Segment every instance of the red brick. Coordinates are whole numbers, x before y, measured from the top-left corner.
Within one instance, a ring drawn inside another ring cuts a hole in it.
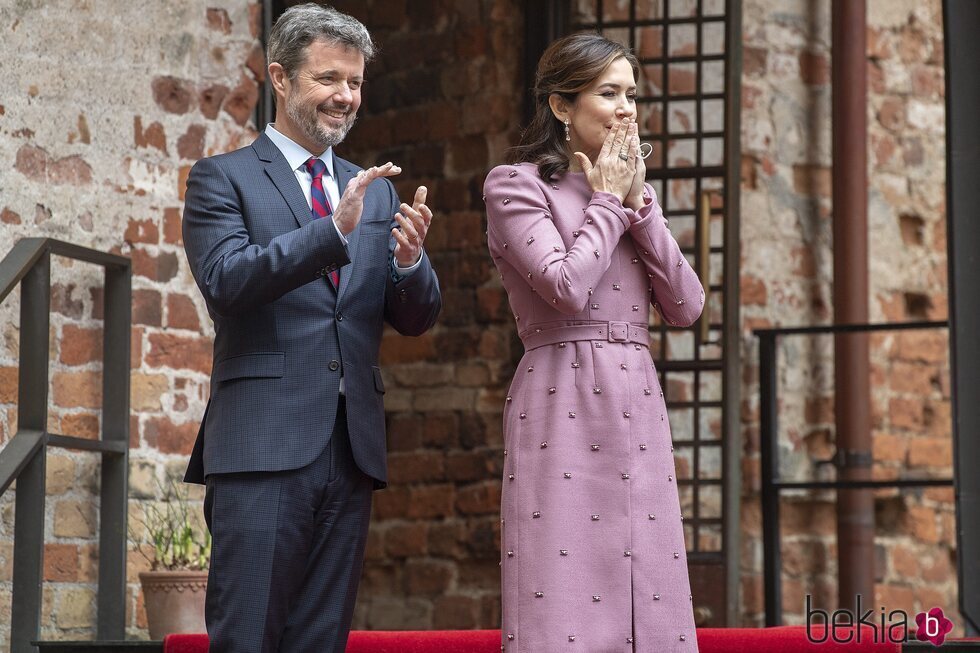
[[[743,305],[753,305],[764,306],[768,303],[767,294],[767,288],[765,282],[761,279],[748,275],[742,275],[740,283],[740,297]]]
[[[184,201],[186,195],[187,183],[192,166],[187,165],[178,167],[178,184],[177,188],[178,192],[178,198],[180,201]]]
[[[197,308],[192,299],[186,295],[170,293],[167,298],[167,327],[186,329],[194,331],[200,331],[200,320],[198,316]]]
[[[93,329],[83,328],[67,323],[62,330],[60,359],[62,363],[70,366],[87,364],[92,362],[101,361],[102,355],[103,333],[101,329]]]
[[[431,361],[435,356],[434,341],[430,331],[420,336],[407,338],[389,329],[383,336],[381,345],[380,356],[382,364],[388,364],[424,361]]]
[[[445,484],[409,488],[409,499],[406,516],[413,519],[443,517],[452,515],[455,496],[455,489],[453,485]]]
[[[439,630],[471,629],[479,627],[479,616],[481,605],[480,600],[464,595],[447,595],[436,598],[433,605],[433,628]]]
[[[784,535],[832,535],[836,533],[836,517],[834,504],[829,502],[784,502],[781,509],[783,516],[782,530]]]
[[[828,58],[826,55],[810,52],[802,52],[799,57],[799,65],[801,78],[806,85],[825,85],[830,83],[830,66]]]
[[[134,142],[137,148],[145,148],[152,147],[157,149],[167,155],[166,136],[164,128],[160,122],[153,122],[144,129],[142,125],[142,118],[139,116],[134,116]]]
[[[227,34],[231,34],[232,23],[225,9],[208,7],[206,11],[207,19],[207,25],[210,30],[218,31]]]
[[[78,319],[82,317],[84,309],[84,304],[83,300],[73,298],[77,288],[75,284],[71,284],[54,283],[51,287],[51,310],[67,317]]]
[[[189,126],[186,132],[178,139],[177,146],[178,154],[182,159],[195,160],[202,158],[204,155],[204,150],[206,130],[206,126],[194,124]]]
[[[952,441],[948,438],[915,437],[910,440],[908,461],[909,467],[949,467],[952,463]]]
[[[456,504],[458,510],[462,515],[498,514],[500,507],[501,490],[499,481],[488,481],[458,489]]]
[[[265,52],[258,42],[253,47],[246,61],[246,66],[252,73],[256,81],[260,83],[265,82],[266,66]]]
[[[130,244],[139,243],[157,244],[159,241],[159,230],[156,223],[152,220],[138,220],[130,219],[126,230],[124,234],[124,241]]]
[[[228,87],[218,84],[214,84],[201,89],[199,96],[200,110],[203,116],[212,120],[216,118],[223,102],[229,91]]]
[[[200,425],[196,421],[182,424],[175,424],[167,417],[151,417],[144,424],[144,436],[147,444],[164,454],[174,454],[189,455],[193,448]]]
[[[811,197],[824,198],[832,197],[832,180],[830,168],[825,166],[817,166],[816,165],[793,165],[794,188],[797,192]]]
[[[926,543],[933,544],[940,542],[936,511],[932,508],[920,506],[909,506],[907,514],[907,524],[909,529],[914,537]]]
[[[98,415],[84,414],[73,414],[65,415],[61,420],[62,433],[87,439],[99,439],[101,433],[100,428],[100,424]]]
[[[767,49],[745,46],[743,49],[743,73],[748,77],[765,75],[767,68]]]
[[[79,568],[78,561],[78,546],[73,544],[45,543],[43,556],[44,568],[44,580],[54,582],[77,582]]]
[[[102,390],[102,374],[97,372],[56,372],[53,376],[53,399],[54,405],[66,408],[101,408]]]
[[[875,461],[904,463],[907,454],[908,446],[908,438],[885,433],[873,433],[872,447],[873,451],[873,457]]]
[[[167,367],[175,369],[185,369],[192,370],[206,374],[210,374],[212,363],[212,344],[209,338],[201,337],[187,337],[164,333],[152,333],[148,335],[150,349],[146,356],[146,363],[152,367]]]
[[[417,521],[392,525],[385,531],[385,551],[387,555],[396,558],[424,555],[427,553],[428,533],[428,523]]]
[[[192,107],[194,100],[193,85],[188,81],[169,76],[162,76],[154,79],[151,85],[155,102],[165,111],[169,113],[182,114],[187,113]]]
[[[6,207],[5,206],[0,214],[0,222],[17,225],[23,223],[20,215]]]
[[[251,38],[257,38],[261,32],[263,17],[263,4],[258,2],[254,2],[248,5],[249,21],[249,27]]]
[[[18,149],[14,168],[19,172],[33,181],[42,182],[47,182],[48,176],[49,155],[44,149],[31,145],[25,144]]]
[[[133,327],[131,330],[131,339],[130,362],[131,368],[134,369],[141,367],[142,363],[142,341],[144,330],[140,327]]]
[[[891,548],[891,559],[892,567],[899,579],[910,579],[918,577],[919,573],[919,558],[903,546],[898,545]]]
[[[453,565],[446,561],[413,560],[406,563],[405,570],[406,590],[410,596],[429,595],[439,595],[445,593],[453,579]]]
[[[160,326],[162,323],[162,299],[159,291],[147,289],[139,289],[132,292],[132,318],[134,324],[140,324],[150,326]]]
[[[0,404],[12,404],[17,403],[18,397],[19,375],[19,371],[17,367],[0,367]]]
[[[901,98],[893,97],[887,97],[882,103],[879,109],[877,116],[879,123],[886,129],[893,131],[900,130],[904,124],[905,120],[905,104]]]
[[[182,245],[182,229],[180,209],[173,207],[164,209],[163,222],[163,235],[165,243],[172,244]]]
[[[908,363],[897,361],[892,364],[889,380],[891,388],[896,392],[923,396],[927,396],[934,390],[939,388],[938,376],[939,371],[935,365],[919,363]]]
[[[242,75],[238,86],[227,95],[222,105],[223,110],[229,114],[239,126],[244,126],[250,119],[258,98],[258,88],[256,82],[246,76]]]
[[[912,398],[907,398],[903,399],[893,399],[889,401],[888,407],[890,422],[893,428],[915,430],[920,429],[923,423],[923,404],[921,400]]]
[[[394,484],[402,484],[431,481],[445,481],[445,454],[441,451],[415,451],[411,452],[390,454],[388,459],[389,481]]]
[[[894,340],[893,354],[901,360],[910,361],[919,361],[927,363],[945,363],[948,358],[949,351],[948,336],[945,332],[928,330],[924,331],[905,331],[897,333]]]
[[[405,487],[396,487],[390,486],[384,490],[374,494],[373,509],[374,519],[379,520],[398,518],[405,518],[408,512],[409,498],[409,490]]]
[[[142,276],[154,281],[165,282],[174,278],[177,274],[178,264],[177,254],[170,252],[160,252],[157,256],[141,248],[133,248],[131,256],[134,275]]]

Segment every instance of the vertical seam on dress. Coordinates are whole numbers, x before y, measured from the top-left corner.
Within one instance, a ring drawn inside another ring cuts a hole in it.
[[[520,633],[521,613],[520,607],[522,594],[522,580],[524,575],[521,571],[525,559],[522,546],[523,536],[526,532],[525,520],[517,516],[518,522],[516,532],[517,538],[516,545],[517,567],[515,596],[512,600],[514,601],[514,619],[513,630],[517,645],[518,652],[526,650]],[[514,490],[512,494],[516,496],[511,505],[521,506],[520,491],[523,476],[519,469],[521,442],[524,429],[520,419],[517,419],[516,439],[508,449],[515,457],[512,469],[516,476],[514,483]],[[518,412],[526,410],[525,401],[529,391],[530,382],[525,382],[522,386]]]
[[[636,606],[634,602],[633,581],[635,569],[632,555],[628,558],[629,570],[630,608],[630,634],[634,640],[634,644],[630,644],[629,649],[634,651],[635,637],[634,626]],[[633,510],[632,506],[633,490],[633,483],[632,479],[627,479],[627,528],[628,550],[632,552],[633,544]],[[627,448],[628,454],[626,458],[628,467],[626,472],[632,476],[634,471],[632,462],[634,454],[633,435],[633,419],[627,419]],[[627,368],[624,372],[626,377],[627,395],[627,412],[633,412],[632,406],[633,390],[630,378],[630,371],[627,364]],[[629,343],[622,343],[622,347],[627,358],[629,354]]]

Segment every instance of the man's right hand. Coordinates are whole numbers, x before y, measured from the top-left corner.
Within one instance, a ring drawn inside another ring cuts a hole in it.
[[[332,217],[340,232],[345,236],[349,235],[357,226],[361,218],[364,195],[369,184],[377,178],[394,176],[400,174],[401,168],[389,162],[381,166],[376,166],[359,172],[348,184]]]

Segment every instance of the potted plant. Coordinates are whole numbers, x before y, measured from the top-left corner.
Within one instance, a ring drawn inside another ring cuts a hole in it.
[[[173,633],[205,633],[204,610],[211,542],[210,533],[190,518],[186,489],[171,478],[160,503],[144,503],[143,533],[134,538],[137,550],[150,562],[150,570],[139,573],[142,589],[150,639],[162,640],[165,635]],[[141,545],[152,545],[152,555],[146,552],[151,547]]]

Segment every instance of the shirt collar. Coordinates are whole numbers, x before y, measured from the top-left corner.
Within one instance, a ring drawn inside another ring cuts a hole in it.
[[[302,167],[306,171],[305,164],[313,155],[300,145],[274,128],[273,123],[268,123],[265,132],[282,153],[290,166],[294,171]],[[334,176],[333,154],[332,147],[328,147],[318,158],[325,164],[327,175]]]

